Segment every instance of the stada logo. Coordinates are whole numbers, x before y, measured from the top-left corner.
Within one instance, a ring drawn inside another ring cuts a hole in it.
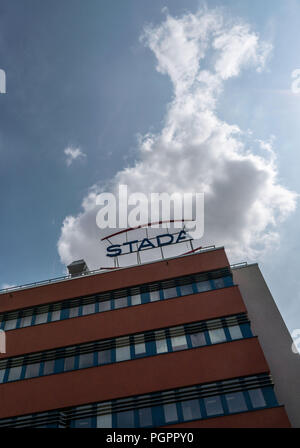
[[[167,233],[159,235],[154,238],[145,238],[142,240],[134,240],[120,244],[114,244],[107,247],[107,251],[106,255],[109,257],[115,257],[126,254],[143,251],[143,250],[159,248],[173,244],[176,244],[185,241],[191,241],[187,234],[185,230],[181,230],[178,234],[173,234]]]

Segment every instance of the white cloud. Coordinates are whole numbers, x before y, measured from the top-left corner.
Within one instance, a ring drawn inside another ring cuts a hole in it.
[[[66,162],[67,166],[70,166],[73,162],[75,160],[79,158],[82,158],[86,157],[86,154],[81,151],[81,149],[77,147],[70,146],[66,148],[65,147],[64,153],[67,157],[66,158]]]
[[[240,22],[230,22],[217,10],[184,15],[179,18],[168,16],[158,27],[148,26],[143,35],[143,42],[155,53],[158,71],[169,76],[174,86],[174,98],[168,106],[162,130],[156,134],[147,134],[139,140],[139,156],[135,164],[117,173],[109,189],[116,192],[118,184],[127,184],[130,192],[205,192],[205,232],[202,244],[226,245],[232,260],[256,259],[271,247],[279,243],[279,225],[296,208],[296,195],[280,184],[278,180],[273,136],[267,143],[254,138],[248,130],[244,133],[238,126],[231,125],[220,119],[217,113],[218,97],[226,85],[226,80],[240,75],[242,70],[262,70],[271,49],[270,44],[261,41],[258,35],[252,31],[248,25]],[[96,268],[105,262],[100,242],[100,231],[96,226],[96,214],[99,209],[95,204],[96,194],[108,188],[100,184],[93,187],[83,202],[83,212],[76,216],[69,216],[64,221],[57,249],[64,264],[83,257],[91,268]]]

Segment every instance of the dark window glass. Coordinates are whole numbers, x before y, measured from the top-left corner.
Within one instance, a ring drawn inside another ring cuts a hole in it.
[[[177,297],[177,292],[176,287],[170,287],[172,288],[163,289],[163,294],[165,299],[176,297]]]
[[[64,371],[66,371],[73,370],[75,366],[75,356],[69,356],[71,357],[66,357],[64,360]]]
[[[239,412],[241,412],[247,410],[247,407],[244,396],[242,392],[238,392],[234,393],[226,394],[225,396],[228,407],[230,413]]]
[[[20,327],[24,327],[23,328],[31,325],[32,317],[32,315],[28,316],[26,316],[22,317],[20,325]]]
[[[262,392],[261,389],[254,389],[248,391],[249,393],[252,405],[255,408],[267,406]]]
[[[35,377],[39,375],[40,365],[40,363],[36,363],[32,364],[28,364],[26,367],[25,379],[26,378],[30,378]]]
[[[86,315],[95,313],[95,303],[91,303],[93,304],[87,304],[82,306],[82,315]]]
[[[210,397],[204,398],[205,408],[206,408],[207,416],[218,415],[223,414],[223,410],[220,397],[216,396],[217,397]]]
[[[98,352],[98,364],[102,365],[105,364],[111,363],[112,358],[112,354],[110,348],[109,350],[105,350],[101,351]]]
[[[12,381],[19,380],[21,375],[22,370],[22,366],[18,366],[16,367],[11,367],[9,371],[8,381]]]
[[[91,353],[81,354],[79,358],[79,368],[86,368],[90,367],[94,365],[94,354],[93,352]]]
[[[52,360],[48,360],[44,362],[44,369],[43,373],[44,375],[48,375],[54,373],[55,360],[54,359]]]
[[[182,402],[182,407],[183,417],[185,421],[196,419],[200,419],[201,417],[201,413],[200,409],[199,400],[195,399],[196,400],[191,400]]]
[[[203,292],[208,291],[212,289],[210,282],[211,281],[200,281],[202,282],[197,282],[197,288],[198,292]]]
[[[184,285],[180,286],[181,295],[183,296],[192,294],[194,293],[192,284],[186,284],[188,285]]]
[[[198,347],[206,345],[205,333],[203,332],[198,332],[200,333],[195,333],[190,335],[193,348],[194,347]]]
[[[145,427],[150,426],[153,424],[151,408],[149,407],[147,408],[142,408],[138,410],[139,417],[139,421],[140,427]]]
[[[118,298],[114,300],[114,305],[115,309],[126,307],[128,306],[128,300],[127,296],[125,297]]]
[[[69,316],[70,318],[77,317],[78,317],[79,313],[79,306],[75,307],[73,307],[69,309]]]
[[[177,410],[176,403],[170,403],[172,404],[167,404],[163,405],[164,412],[165,418],[166,423],[176,421],[178,420]]]
[[[2,383],[4,378],[5,373],[5,369],[1,369],[0,372],[0,383]]]
[[[111,310],[111,302],[110,300],[106,300],[106,301],[99,302],[99,312],[107,311]]]
[[[72,423],[72,427],[77,428],[91,428],[93,426],[92,423],[92,417],[88,417],[86,418],[78,419],[73,421]]]
[[[116,414],[117,418],[117,427],[120,428],[132,428],[135,426],[134,423],[134,413],[133,409],[128,411],[119,412]]]

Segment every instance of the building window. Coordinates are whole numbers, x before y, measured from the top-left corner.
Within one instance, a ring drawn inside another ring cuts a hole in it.
[[[164,330],[159,330],[161,331],[155,331],[156,346],[156,350],[157,354],[168,352],[168,348],[167,343],[165,332]]]
[[[15,329],[17,324],[17,319],[12,319],[4,321],[4,330],[6,331]]]
[[[170,404],[164,404],[163,407],[165,419],[166,423],[175,422],[178,420],[177,408],[176,403],[172,403]]]
[[[131,428],[135,427],[134,420],[134,412],[133,410],[129,410],[129,411],[118,412],[116,415],[117,419],[117,427],[120,428]]]
[[[214,286],[216,289],[223,288],[225,285],[224,280],[225,279],[221,277],[221,278],[214,279]]]
[[[139,294],[133,294],[135,295],[131,295],[131,304],[132,306],[141,304],[141,295]]]
[[[120,338],[116,339],[116,360],[117,362],[122,361],[129,360],[131,356],[130,355],[130,346],[129,337],[123,337],[125,338]]]
[[[193,347],[199,347],[204,346],[207,344],[204,332],[200,332],[198,333],[194,333],[190,335],[191,341]]]
[[[157,291],[150,291],[150,300],[151,302],[160,300],[160,292],[159,290]]]
[[[186,336],[184,333],[184,327],[182,325],[181,327],[177,327],[170,329],[170,333],[172,346],[173,351],[179,350],[183,350],[187,348],[187,343]],[[179,332],[181,332],[184,334],[180,335],[177,335],[175,334]]]
[[[48,360],[44,362],[44,364],[43,375],[47,375],[55,373],[54,372],[55,365],[55,361],[54,359],[52,360]]]
[[[216,397],[210,397],[204,398],[204,402],[207,415],[208,416],[220,415],[224,413],[223,408],[221,402],[221,400],[219,396],[214,396]]]
[[[40,367],[40,363],[35,363],[33,364],[29,364],[26,366],[26,370],[25,377],[26,379],[39,376]]]
[[[153,424],[152,412],[150,407],[144,407],[146,408],[142,408],[138,409],[139,427],[151,427]],[[150,398],[150,396],[145,396],[142,398]]]
[[[56,311],[52,311],[51,316],[51,321],[54,322],[52,321],[56,321],[60,320],[61,310],[54,310]]]
[[[9,370],[8,380],[6,381],[12,381],[19,380],[21,376],[22,368],[22,364],[21,366],[13,367],[12,366]]]
[[[103,301],[99,302],[99,312],[102,312],[111,310],[111,301],[107,300],[105,301]]]
[[[95,312],[95,303],[91,303],[93,304],[87,304],[82,306],[82,315],[87,315],[96,313]]]
[[[36,314],[34,324],[36,325],[46,323],[48,319],[48,313],[39,313],[41,314]]]
[[[163,289],[164,299],[167,299],[177,297],[177,291],[176,287],[170,287],[172,288]]]
[[[94,352],[90,353],[81,354],[79,358],[79,369],[84,368],[92,367],[94,364]]]
[[[118,298],[114,299],[114,307],[115,309],[127,307],[128,305],[128,298],[126,297],[120,297],[122,298]]]
[[[76,369],[75,368],[75,356],[69,356],[64,359],[64,371],[68,371]]]
[[[109,350],[103,350],[98,352],[98,364],[101,365],[107,364],[112,362],[112,355],[111,350],[107,349]]]
[[[194,294],[193,287],[193,285],[191,284],[186,284],[188,285],[184,285],[180,286],[180,290],[181,296],[189,295]]]
[[[266,406],[266,403],[261,389],[260,388],[256,389],[248,390],[249,394],[253,408],[257,408]]]
[[[134,343],[135,341],[134,347],[135,355],[141,355],[146,353],[146,345],[144,341],[144,335],[137,335],[139,336],[134,336]]]
[[[75,306],[77,307],[71,307],[69,310],[69,318],[71,318],[78,317],[79,315],[79,306]]]
[[[247,407],[244,396],[242,392],[235,392],[237,393],[226,394],[225,396],[229,412],[231,413],[242,412],[248,409],[247,408]]]
[[[0,383],[2,383],[4,379],[5,372],[6,370],[5,369],[1,369],[0,372]]]
[[[28,316],[26,316],[22,317],[20,325],[20,327],[24,327],[23,328],[31,325],[32,319],[32,315]]]
[[[103,415],[97,416],[97,428],[112,428],[112,414],[107,414]]]
[[[212,289],[210,282],[211,281],[199,281],[201,282],[197,282],[197,288],[198,292],[203,292],[208,291]]]
[[[185,421],[197,419],[201,419],[201,413],[200,409],[199,400],[195,399],[195,400],[182,401],[182,409],[183,417]]]
[[[93,417],[87,417],[85,418],[77,419],[72,422],[72,427],[75,428],[89,428],[93,427]]]
[[[234,325],[236,326],[229,326],[228,329],[232,340],[240,339],[244,337],[243,336],[240,328],[239,325]]]
[[[223,328],[216,328],[218,329],[209,330],[209,334],[212,345],[213,344],[221,343],[226,341],[226,336]]]

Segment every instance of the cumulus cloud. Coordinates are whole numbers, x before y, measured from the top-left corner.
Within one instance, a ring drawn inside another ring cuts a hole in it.
[[[77,159],[86,157],[86,154],[82,152],[80,148],[78,147],[68,146],[70,147],[68,147],[64,149],[64,153],[66,156],[66,162],[67,166],[69,166]]]
[[[109,188],[111,192],[116,192],[119,184],[127,184],[130,192],[142,192],[146,194],[153,192],[205,192],[205,231],[202,244],[224,245],[228,250],[231,260],[257,259],[260,255],[279,242],[279,225],[296,208],[296,194],[279,183],[274,148],[275,140],[273,136],[266,142],[252,137],[250,132],[245,133],[237,126],[226,123],[218,115],[218,99],[228,80],[239,76],[243,70],[263,70],[271,51],[271,44],[261,41],[258,34],[251,30],[248,24],[226,18],[219,10],[202,11],[173,18],[169,13],[159,26],[146,26],[141,40],[156,56],[157,63],[156,70],[169,77],[174,87],[174,96],[167,109],[162,130],[156,134],[148,133],[140,138],[138,157],[134,165],[119,171],[109,186],[99,184],[93,187],[82,203],[82,211],[79,215],[66,217],[63,223],[58,248],[62,262],[66,264],[78,258],[85,258],[90,268],[96,268],[105,262],[100,245],[101,232],[96,225],[96,215],[99,208],[95,201],[97,193]],[[249,133],[252,140],[249,146]]]

